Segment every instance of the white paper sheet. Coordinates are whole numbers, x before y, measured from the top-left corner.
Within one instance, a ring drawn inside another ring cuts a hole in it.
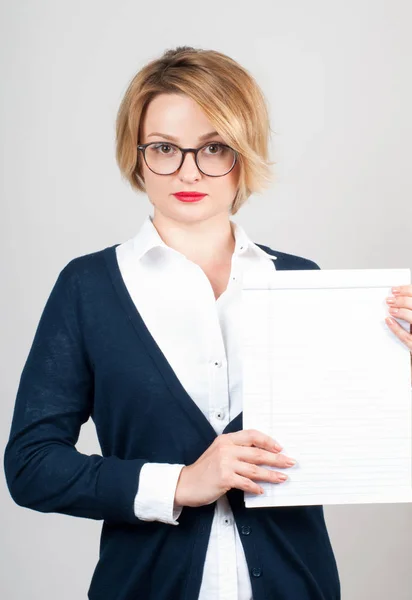
[[[244,493],[246,507],[365,503],[412,502],[411,353],[383,321],[388,315],[387,296],[392,295],[391,286],[411,284],[411,269],[356,269],[348,270],[274,271],[265,289],[244,289],[242,293],[243,429],[257,429],[278,440],[283,447],[283,453],[299,461],[291,468],[263,467],[287,473],[289,480],[280,484],[259,482],[266,492],[262,495]],[[396,320],[409,332],[409,322]]]

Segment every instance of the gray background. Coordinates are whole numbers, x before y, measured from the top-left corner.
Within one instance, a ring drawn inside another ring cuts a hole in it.
[[[18,381],[42,310],[59,271],[72,258],[131,238],[152,207],[145,195],[136,195],[121,179],[114,160],[114,122],[119,103],[131,77],[150,59],[172,46],[188,44],[228,53],[253,73],[268,99],[273,129],[272,159],[277,161],[273,186],[261,196],[253,196],[234,218],[256,242],[315,260],[324,269],[357,268],[412,268],[411,136],[412,132],[411,34],[412,5],[406,0],[280,1],[244,3],[226,2],[155,2],[84,0],[19,0],[0,3],[1,37],[1,267],[2,285],[0,438],[3,449],[7,441]],[[0,595],[8,600],[84,599],[97,559],[101,522],[55,514],[44,514],[19,507],[11,500],[3,477],[0,481],[1,572]],[[406,600],[412,598],[412,505],[342,505],[325,507],[325,514],[341,577],[343,600]],[[77,449],[86,453],[100,452],[91,419],[82,429]]]

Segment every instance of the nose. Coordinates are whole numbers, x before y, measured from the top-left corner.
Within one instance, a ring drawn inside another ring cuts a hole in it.
[[[196,164],[195,157],[193,152],[187,152],[185,156],[182,164],[179,171],[179,176],[182,180],[189,181],[194,179],[198,179],[201,175],[201,173],[198,168]]]

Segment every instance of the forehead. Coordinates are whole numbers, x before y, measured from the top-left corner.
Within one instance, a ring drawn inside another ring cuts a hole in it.
[[[213,130],[214,128],[200,106],[191,98],[182,94],[160,94],[151,101],[148,106],[143,120],[142,129],[144,135],[146,136],[153,132],[160,132],[174,136],[179,137],[190,135],[192,138],[207,132]]]

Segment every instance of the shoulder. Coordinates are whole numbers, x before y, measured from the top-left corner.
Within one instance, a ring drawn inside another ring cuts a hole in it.
[[[76,274],[79,276],[86,275],[91,272],[98,271],[104,266],[107,260],[108,256],[115,256],[115,248],[120,244],[116,244],[84,254],[78,255],[69,260],[69,262],[64,265],[61,272],[69,274]]]
[[[115,248],[118,244],[76,256],[70,259],[61,269],[57,279],[67,282],[69,286],[76,289],[80,286],[84,289],[100,286],[109,282],[107,265],[109,260],[113,260],[115,256]]]
[[[276,269],[289,270],[307,270],[320,269],[320,266],[314,261],[308,258],[277,250],[265,245],[256,243],[259,247],[275,259],[275,265]]]

